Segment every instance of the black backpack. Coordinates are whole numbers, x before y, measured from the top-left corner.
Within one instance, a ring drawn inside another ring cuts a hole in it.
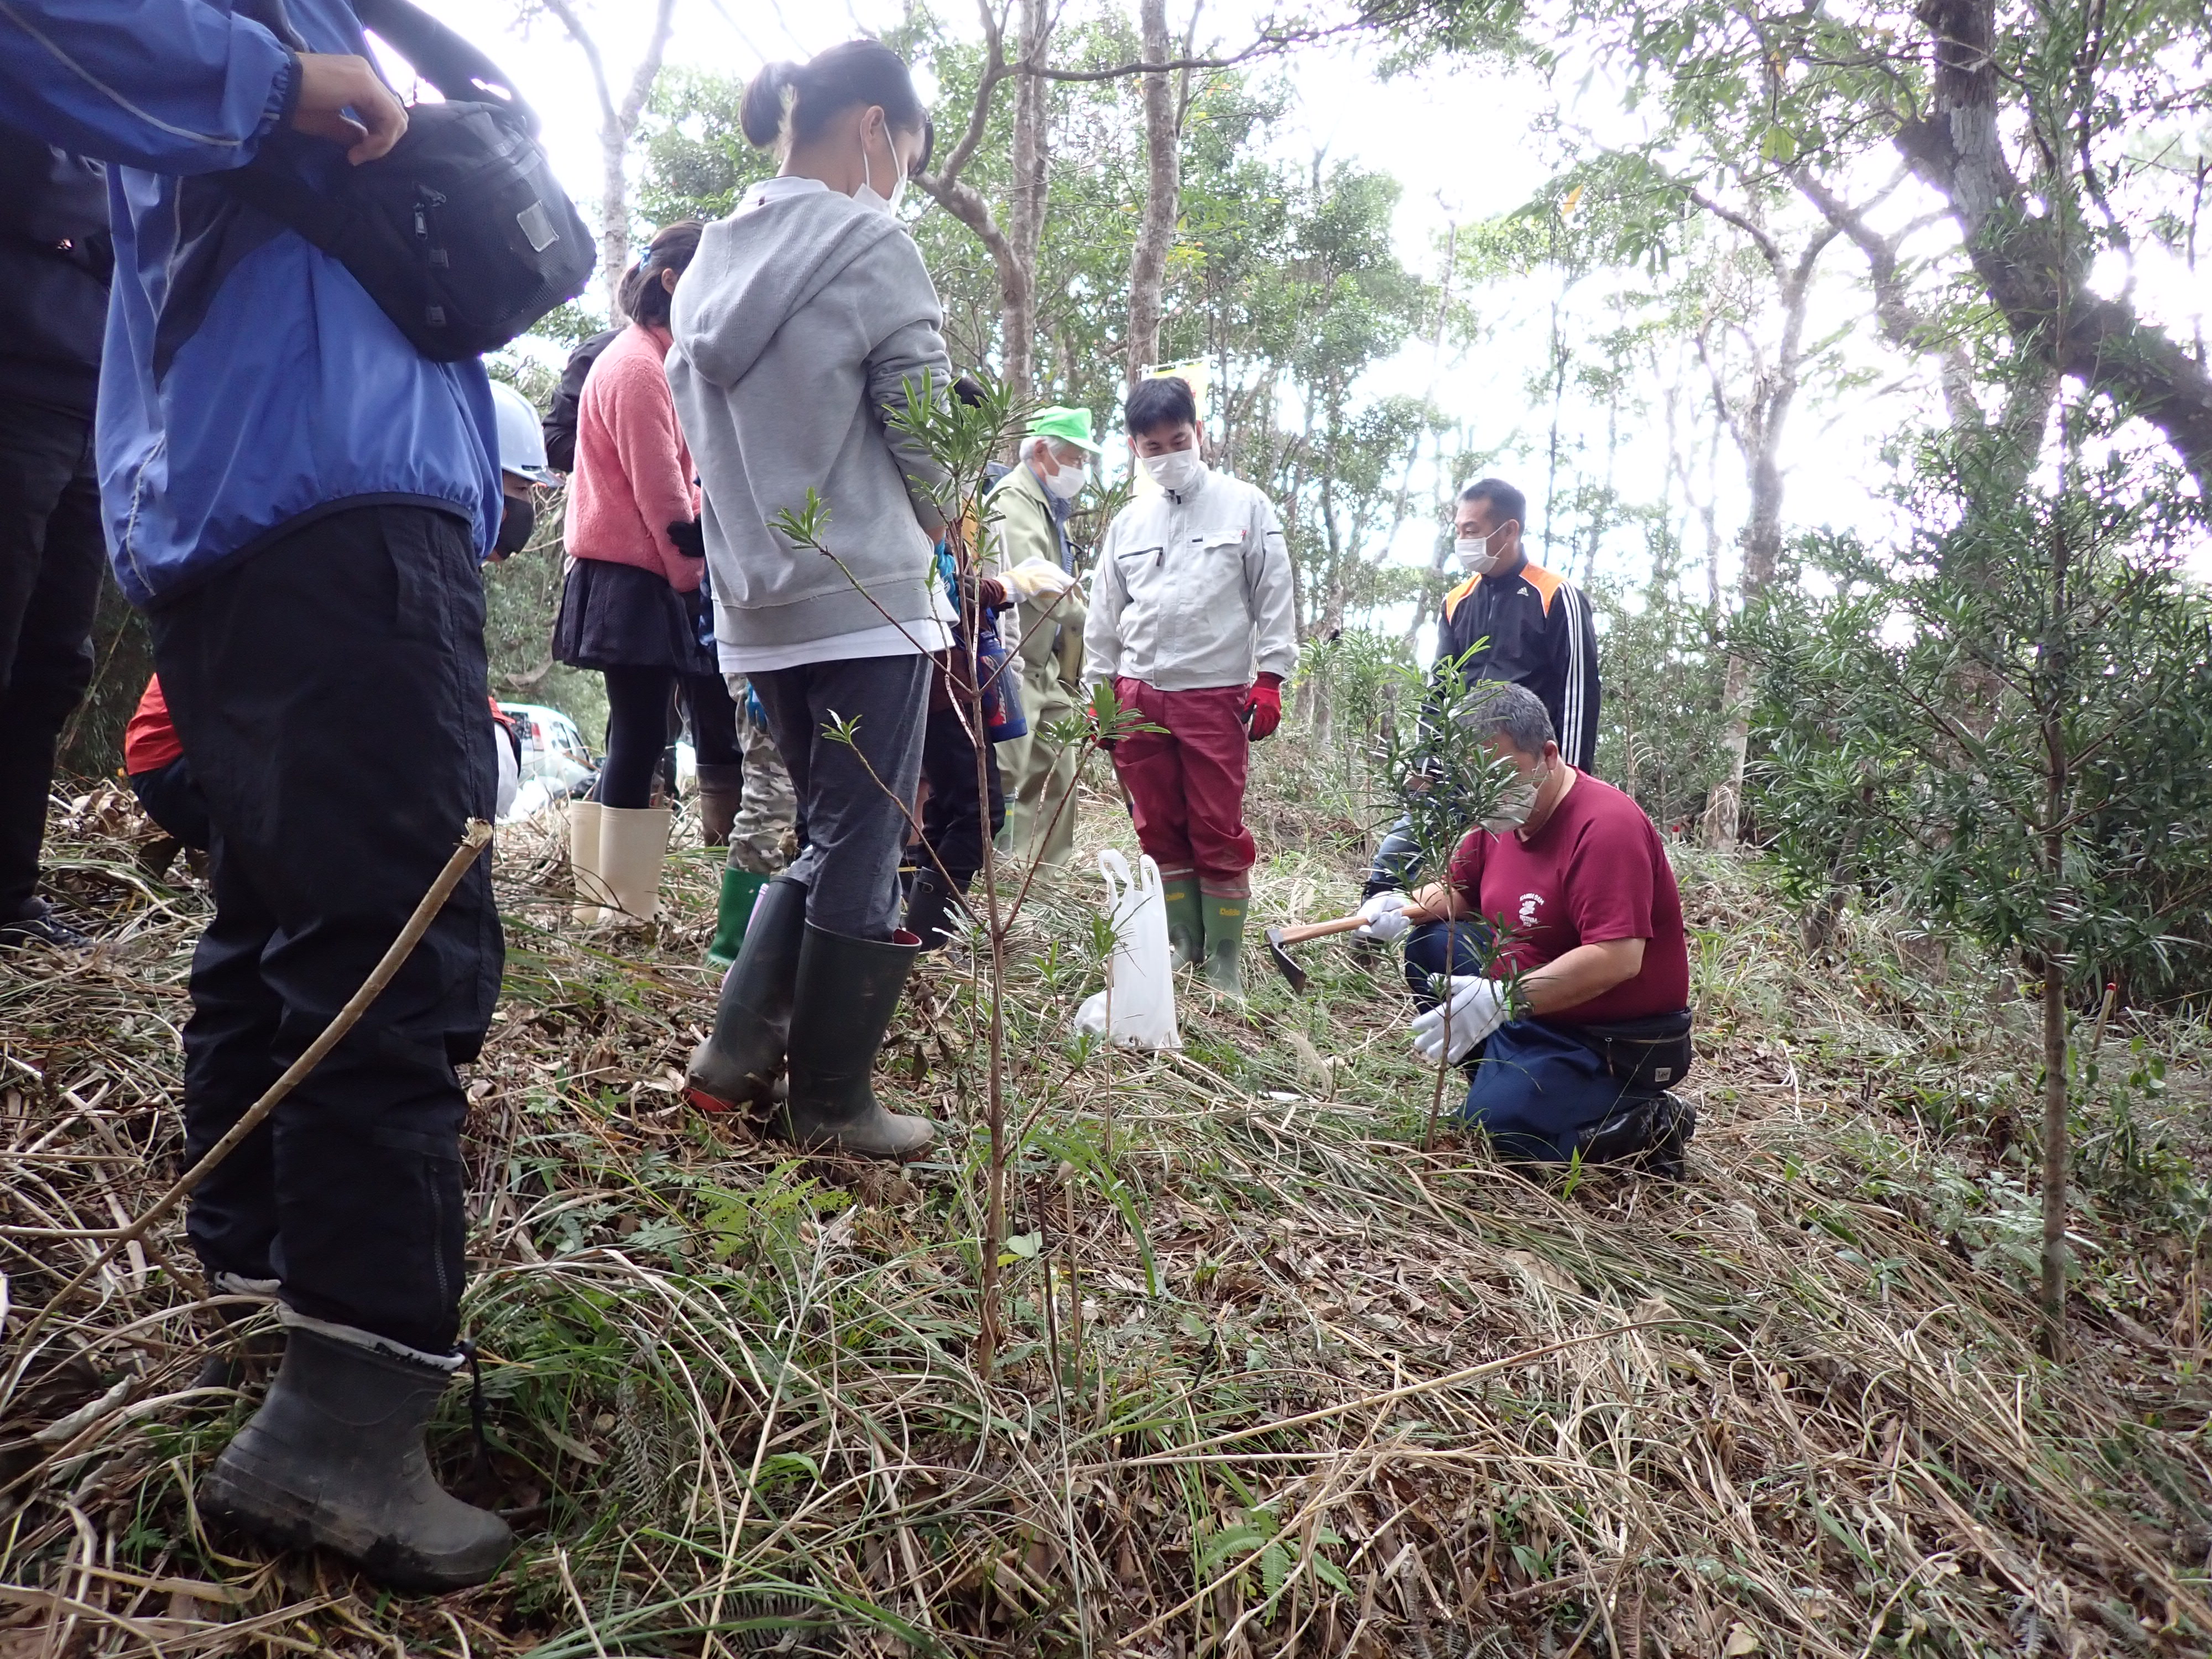
[[[354,0],[359,19],[407,59],[447,100],[410,107],[408,131],[385,157],[345,168],[336,189],[319,191],[301,179],[295,165],[306,147],[328,143],[291,133],[272,136],[252,165],[215,176],[233,195],[288,227],[340,262],[422,354],[436,361],[465,360],[501,348],[586,287],[596,261],[595,241],[558,181],[538,139],[538,118],[495,64],[450,28],[407,0]],[[241,7],[299,50],[305,50],[277,0]]]

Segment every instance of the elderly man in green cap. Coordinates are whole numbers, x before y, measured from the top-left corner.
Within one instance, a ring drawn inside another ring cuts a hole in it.
[[[1036,412],[1016,464],[994,486],[986,504],[1001,573],[1019,599],[1015,636],[1022,665],[1022,696],[1029,734],[996,745],[1007,806],[1002,846],[1024,865],[1040,854],[1047,866],[1064,866],[1073,855],[1079,748],[1050,737],[1044,729],[1076,714],[1082,706],[1083,635],[1088,611],[1074,583],[1073,550],[1064,528],[1073,501],[1089,477],[1089,459],[1099,453],[1088,410],[1050,406]]]

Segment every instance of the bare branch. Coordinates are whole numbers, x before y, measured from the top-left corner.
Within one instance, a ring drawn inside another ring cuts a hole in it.
[[[996,86],[1011,73],[1005,52],[1005,29],[1012,10],[1012,0],[994,13],[990,0],[978,0],[978,10],[985,33],[986,58],[965,130],[933,174],[923,175],[915,182],[952,211],[958,211],[939,191],[952,188],[978,149],[987,131]]]
[[[1688,198],[1702,209],[1741,230],[1753,241],[1764,257],[1779,275],[1783,272],[1786,262],[1784,251],[1770,233],[1747,216],[1725,206],[1693,186],[1687,190]]]

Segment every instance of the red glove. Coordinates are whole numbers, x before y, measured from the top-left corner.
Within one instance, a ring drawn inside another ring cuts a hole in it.
[[[1250,689],[1239,713],[1247,725],[1249,738],[1254,741],[1262,740],[1273,735],[1279,728],[1281,718],[1281,675],[1262,672]]]

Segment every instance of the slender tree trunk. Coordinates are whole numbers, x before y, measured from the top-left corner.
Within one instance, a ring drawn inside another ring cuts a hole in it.
[[[2063,1358],[2066,1290],[2069,1139],[2065,976],[2063,964],[2047,951],[2042,953],[2044,1060],[2045,1064],[2041,1279],[2044,1350],[2053,1360]],[[2052,601],[2047,629],[2033,680],[2040,702],[2045,788],[2042,854],[2046,882],[2063,883],[2065,861],[2065,829],[2071,792],[2071,760],[2064,716],[2071,703],[2068,633],[2070,623],[2070,552],[2062,506],[2051,534]],[[2055,908],[2048,921],[2055,935],[2065,921]]]
[[[1146,74],[1141,81],[1146,159],[1146,196],[1130,266],[1129,318],[1125,363],[1125,381],[1132,387],[1158,357],[1166,264],[1180,211],[1180,113],[1174,81],[1168,72]],[[1165,63],[1172,60],[1172,43],[1167,23],[1166,0],[1139,0],[1140,37],[1145,62]]]
[[[1815,234],[1793,262],[1761,228],[1735,219],[1757,242],[1777,276],[1784,323],[1771,368],[1755,362],[1752,395],[1740,414],[1732,410],[1720,375],[1713,372],[1717,413],[1729,427],[1744,459],[1751,506],[1742,538],[1744,562],[1740,590],[1747,609],[1765,594],[1778,571],[1781,547],[1784,482],[1779,462],[1781,443],[1804,368],[1803,338],[1814,270],[1820,253],[1838,233],[1834,226]],[[1727,666],[1723,702],[1728,720],[1723,745],[1730,766],[1728,775],[1714,793],[1701,827],[1705,845],[1714,850],[1733,850],[1740,842],[1748,739],[1750,665],[1739,653],[1731,652]]]
[[[1036,274],[1044,221],[1048,177],[1049,83],[1038,72],[1047,65],[1054,16],[1044,0],[1021,0],[1020,73],[1017,79],[1013,129],[1012,173],[1007,222],[1008,258],[1000,268],[1002,319],[1002,374],[1019,407],[1035,394],[1036,386]]]
[[[618,315],[617,295],[620,279],[630,259],[630,224],[626,166],[629,146],[665,60],[676,0],[656,0],[653,26],[645,49],[618,100],[616,96],[600,48],[585,26],[573,0],[544,0],[546,6],[585,57],[592,76],[600,115],[599,137],[602,170],[599,235],[599,273],[610,317]]]
[[[2046,959],[2041,965],[2044,983],[2042,999],[2044,1080],[2041,1280],[2042,1347],[2048,1358],[2063,1358],[2066,1285],[2068,1269],[2069,1091],[2066,1069],[2068,1014],[2065,1003],[2064,975],[2059,964]]]

